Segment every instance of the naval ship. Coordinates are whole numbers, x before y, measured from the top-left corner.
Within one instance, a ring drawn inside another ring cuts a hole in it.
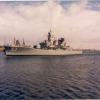
[[[54,34],[51,33],[53,33],[51,30],[48,32],[47,39],[41,42],[37,45],[32,46],[34,47],[26,45],[24,39],[22,43],[22,45],[18,39],[17,41],[14,37],[14,41],[13,45],[11,45],[5,46],[5,50],[4,51],[7,57],[8,56],[57,56],[72,55],[77,55],[82,54],[82,51],[80,50],[76,50],[72,48],[68,45],[67,44],[65,40],[65,38],[61,37],[58,39],[55,38]]]

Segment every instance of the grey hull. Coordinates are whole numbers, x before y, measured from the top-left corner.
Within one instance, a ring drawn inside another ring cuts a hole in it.
[[[37,49],[33,49],[31,50],[27,50],[23,51],[25,50],[19,51],[7,51],[5,52],[7,56],[47,56],[45,55],[50,56],[55,56],[68,55],[75,55],[82,54],[82,51],[72,50],[45,50]]]

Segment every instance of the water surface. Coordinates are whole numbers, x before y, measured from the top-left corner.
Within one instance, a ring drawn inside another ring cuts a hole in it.
[[[60,56],[62,57],[56,56],[57,57],[50,56],[52,57],[45,56],[41,56],[35,57],[37,56],[29,57],[25,57],[27,56],[21,57],[7,57],[1,54],[0,57],[0,100],[47,100],[69,99],[75,99],[79,98],[84,99],[88,98],[89,99],[93,98],[95,99],[100,98],[100,55],[94,55],[71,56]]]

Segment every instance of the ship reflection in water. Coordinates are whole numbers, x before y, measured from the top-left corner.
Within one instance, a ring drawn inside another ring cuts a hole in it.
[[[80,98],[84,99],[85,98],[96,98],[94,99],[100,98],[100,56],[98,55],[84,55],[64,56],[55,57],[49,56],[26,57],[5,57],[4,55],[0,55],[0,100],[53,100],[73,98],[75,99]]]

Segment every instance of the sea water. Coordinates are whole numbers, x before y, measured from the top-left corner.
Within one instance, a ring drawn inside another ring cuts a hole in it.
[[[95,99],[100,98],[100,55],[86,55],[66,56],[34,56],[28,57],[29,56],[8,57],[4,56],[6,55],[1,54],[0,57],[0,100],[48,100],[69,99],[73,99],[77,98],[84,99],[88,98],[89,99],[93,98]]]

